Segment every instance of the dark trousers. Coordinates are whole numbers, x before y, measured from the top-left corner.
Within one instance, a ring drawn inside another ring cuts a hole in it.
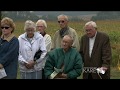
[[[90,72],[88,75],[88,79],[93,79],[93,78]]]

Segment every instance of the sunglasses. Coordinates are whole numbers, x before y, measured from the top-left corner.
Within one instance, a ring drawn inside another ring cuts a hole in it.
[[[1,27],[1,29],[5,29],[3,28],[8,29],[11,27]]]
[[[66,21],[58,21],[59,24],[60,22],[63,23]]]

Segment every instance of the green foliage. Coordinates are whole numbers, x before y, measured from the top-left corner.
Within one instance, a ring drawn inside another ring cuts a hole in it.
[[[111,31],[113,32],[109,32],[108,34],[110,38],[111,42],[117,44],[115,43],[119,43],[120,39],[120,31]]]

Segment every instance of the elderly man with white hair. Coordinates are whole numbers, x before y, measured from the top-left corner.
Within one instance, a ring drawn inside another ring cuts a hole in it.
[[[20,73],[20,78],[23,79],[42,79],[42,71],[44,60],[44,58],[47,52],[45,45],[45,41],[42,35],[37,32],[35,32],[36,30],[36,26],[34,22],[30,20],[27,20],[25,23],[25,24],[24,28],[25,32],[24,34],[20,35],[18,39],[19,39],[19,57],[18,61],[19,59]],[[42,52],[40,58],[39,57],[36,61],[34,57],[36,53],[39,50],[43,51]]]
[[[62,14],[57,17],[58,21],[58,26],[59,24],[60,29],[56,31],[53,38],[52,49],[58,48],[61,47],[61,42],[63,38],[65,35],[69,35],[72,36],[73,40],[73,42],[72,47],[76,48],[79,52],[80,47],[79,42],[78,35],[75,29],[71,28],[69,25],[69,19],[67,15]]]
[[[48,57],[45,64],[44,70],[45,74],[45,78],[48,79],[77,79],[77,77],[79,77],[81,75],[83,68],[82,58],[78,51],[76,51],[78,50],[72,47],[73,42],[73,38],[69,35],[65,35],[62,40],[61,42],[61,46],[63,47],[57,48],[48,53]]]
[[[110,64],[112,56],[111,53],[111,49],[109,36],[106,34],[97,30],[97,26],[95,22],[94,21],[90,21],[86,23],[84,27],[86,34],[82,36],[80,43],[80,54],[81,54],[83,59],[84,65],[83,79],[110,79]]]

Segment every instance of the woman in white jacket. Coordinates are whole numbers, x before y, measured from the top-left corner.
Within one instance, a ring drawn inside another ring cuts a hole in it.
[[[39,34],[40,33],[44,38],[47,51],[47,53],[51,50],[52,42],[51,36],[48,34],[47,34],[45,30],[46,30],[47,26],[47,24],[45,20],[41,19],[39,19],[36,23],[36,28]],[[45,61],[43,65],[45,65],[45,64],[47,58],[47,54],[45,58],[44,57],[44,61]]]
[[[46,47],[48,53],[51,49],[52,42],[51,37],[49,34],[47,34],[45,30],[46,30],[47,26],[47,24],[45,20],[41,19],[39,19],[36,23],[36,27],[38,28],[36,28],[39,33],[43,36],[45,40],[45,43]]]
[[[44,61],[44,57],[46,56],[47,51],[45,45],[45,41],[42,35],[37,32],[35,32],[36,30],[36,26],[34,22],[30,20],[27,20],[25,23],[24,29],[25,31],[26,32],[18,37],[19,43],[19,60],[20,74],[20,78],[23,79],[42,79],[42,69],[44,65],[43,66]],[[43,52],[42,53],[39,59],[35,60],[34,59],[35,54],[39,49]]]

